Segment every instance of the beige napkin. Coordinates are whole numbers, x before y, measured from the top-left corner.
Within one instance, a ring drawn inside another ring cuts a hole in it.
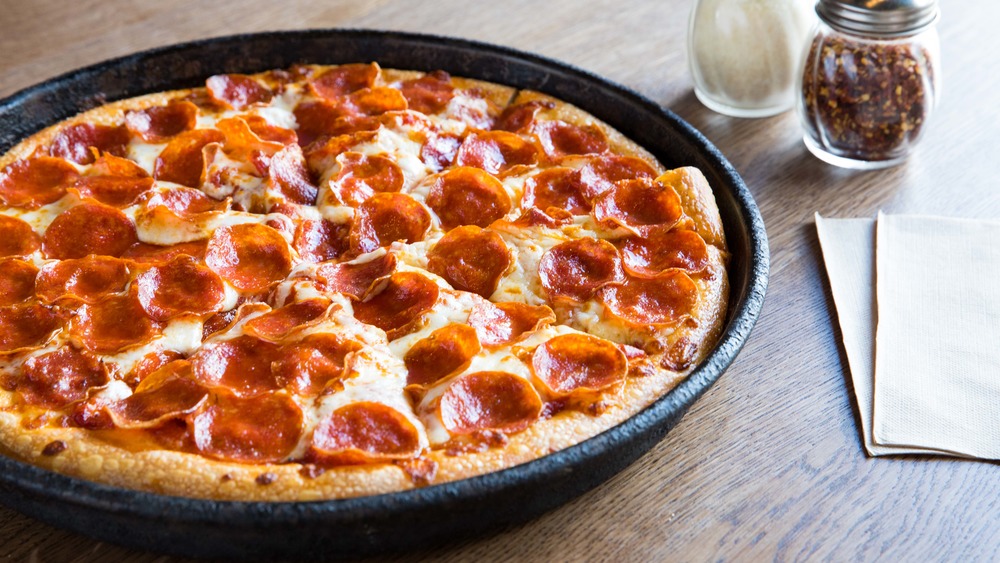
[[[862,219],[826,219],[816,215],[817,227],[851,370],[866,446],[870,455],[913,453],[956,455],[1000,459],[1000,283],[1000,223],[967,220],[879,214],[877,229],[875,221]]]

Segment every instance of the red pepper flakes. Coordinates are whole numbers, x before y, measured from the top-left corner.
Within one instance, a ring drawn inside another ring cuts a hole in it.
[[[921,134],[934,100],[933,62],[929,51],[918,43],[903,40],[887,41],[820,34],[813,40],[805,62],[803,80],[804,121],[809,135],[828,152],[845,158],[873,161],[894,159],[904,155]]]

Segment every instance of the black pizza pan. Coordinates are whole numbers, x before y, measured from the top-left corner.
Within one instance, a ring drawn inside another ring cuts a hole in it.
[[[469,479],[402,492],[358,498],[311,502],[225,502],[159,495],[107,486],[50,472],[0,455],[0,502],[38,520],[116,544],[169,554],[234,559],[325,559],[361,556],[429,547],[527,521],[587,491],[613,476],[655,445],[736,358],[761,311],[768,279],[769,255],[764,223],[749,191],[727,160],[703,135],[674,114],[634,92],[585,71],[537,55],[466,40],[408,33],[360,30],[306,30],[221,37],[150,50],[70,72],[0,100],[0,155],[30,134],[77,113],[111,101],[164,90],[200,86],[210,74],[249,73],[304,63],[331,64],[376,61],[385,68],[446,71],[454,75],[541,91],[581,107],[648,149],[668,168],[691,165],[701,168],[715,192],[731,252],[729,309],[721,339],[705,361],[674,390],[623,423],[573,447],[509,469]]]

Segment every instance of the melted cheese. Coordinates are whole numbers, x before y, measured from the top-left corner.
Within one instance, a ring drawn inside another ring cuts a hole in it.
[[[165,351],[171,351],[186,355],[194,353],[202,344],[202,322],[196,318],[183,316],[172,320],[165,326],[160,335],[143,344],[128,348],[115,354],[100,356],[102,361],[114,367],[113,371],[122,375],[131,372],[142,359],[150,354]]]
[[[381,126],[373,140],[355,145],[351,150],[370,156],[387,156],[396,162],[403,174],[404,179],[402,191],[406,192],[409,188],[428,175],[429,170],[420,157],[422,146],[421,141],[407,137],[405,133]]]
[[[273,101],[271,106],[255,108],[251,112],[263,118],[272,126],[293,130],[298,129],[298,124],[293,112],[294,106],[289,104],[289,100],[285,100],[289,93],[285,93],[285,97],[276,97]]]
[[[68,194],[55,202],[41,206],[36,209],[31,210],[27,210],[15,208],[6,208],[2,210],[3,214],[15,217],[29,224],[36,233],[43,234],[56,217],[68,209],[80,203],[80,199],[72,194]]]
[[[142,215],[139,206],[135,205],[122,210],[134,222],[138,239],[145,243],[164,246],[206,239],[210,237],[220,227],[240,224],[257,223],[266,223],[272,216],[232,211],[203,213],[191,218],[183,219],[171,213],[148,215]]]
[[[139,165],[148,175],[153,176],[155,171],[155,162],[159,155],[166,146],[166,143],[161,144],[147,143],[138,137],[134,137],[130,142],[127,148],[127,157]]]

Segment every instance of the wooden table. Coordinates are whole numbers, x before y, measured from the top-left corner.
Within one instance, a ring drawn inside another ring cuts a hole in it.
[[[812,219],[814,210],[830,216],[873,216],[877,210],[1000,218],[1000,48],[992,22],[1000,21],[1000,3],[945,2],[941,29],[944,95],[921,147],[907,164],[886,171],[853,173],[826,166],[805,151],[794,113],[758,120],[733,119],[709,112],[694,97],[687,68],[685,41],[690,1],[559,0],[545,3],[511,2],[348,0],[303,1],[167,0],[144,3],[115,0],[0,0],[0,97],[67,70],[138,50],[193,39],[240,32],[317,27],[383,28],[466,37],[540,53],[579,66],[633,88],[679,114],[709,136],[742,174],[761,208],[769,232],[772,255],[771,280],[764,312],[744,351],[722,379],[657,447],[605,485],[529,524],[420,556],[444,560],[613,560],[624,561],[738,559],[817,560],[995,560],[1000,558],[1000,527],[997,523],[998,468],[992,463],[909,457],[869,459],[861,447],[846,361]],[[0,556],[29,561],[162,561],[158,555],[131,551],[52,528],[0,507]]]

